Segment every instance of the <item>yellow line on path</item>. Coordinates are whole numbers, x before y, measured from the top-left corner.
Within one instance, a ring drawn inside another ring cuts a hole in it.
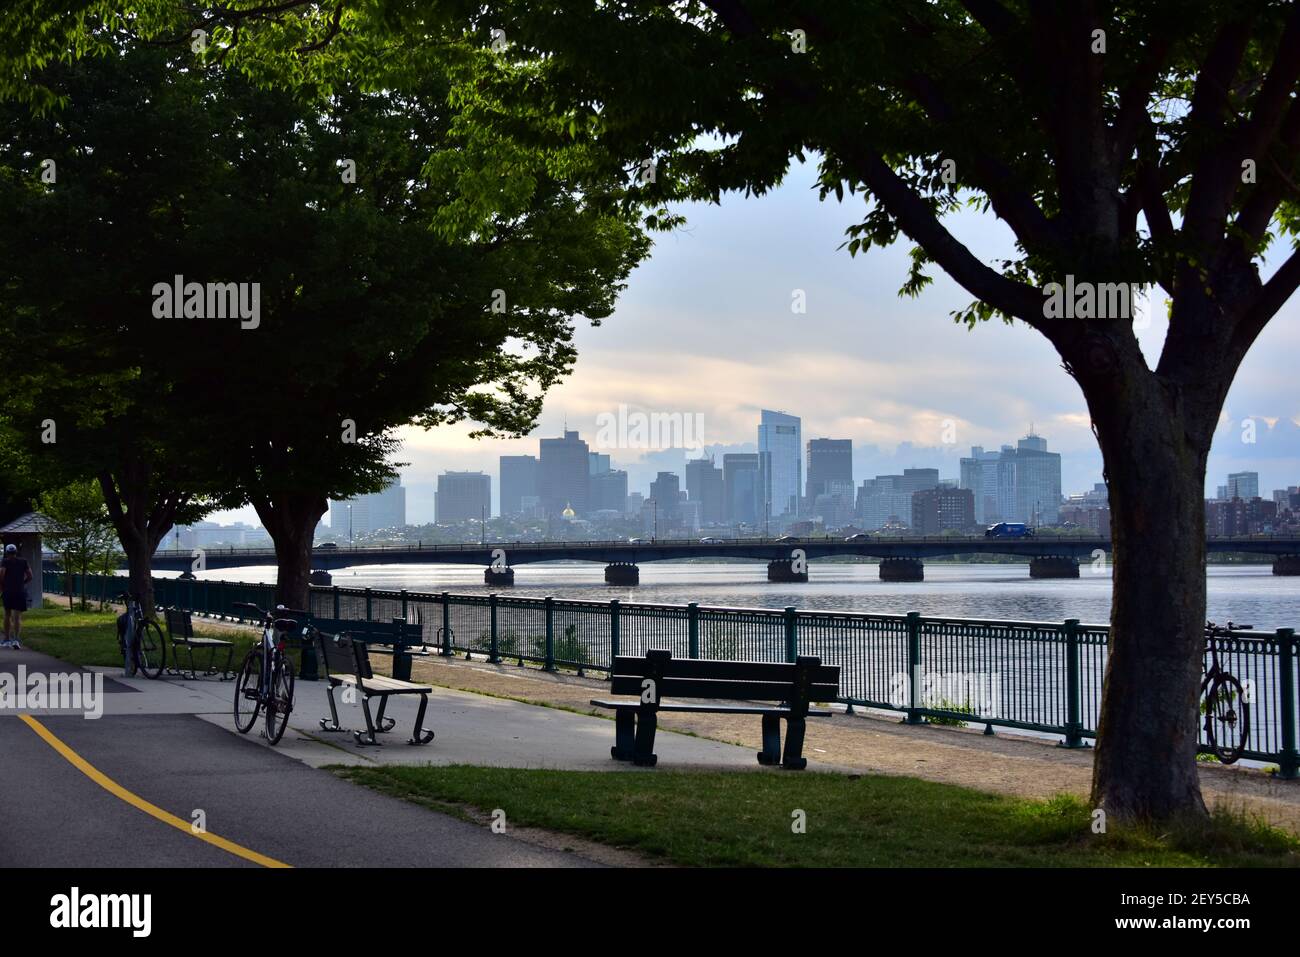
[[[175,828],[190,836],[210,844],[237,856],[268,868],[288,868],[290,865],[251,850],[233,842],[205,831],[196,832],[189,821],[184,820],[147,801],[123,787],[89,763],[35,718],[29,715],[17,715],[48,744],[71,764],[106,791],[158,820]]]

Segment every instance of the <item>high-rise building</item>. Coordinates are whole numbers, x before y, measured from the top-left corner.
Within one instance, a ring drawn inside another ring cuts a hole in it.
[[[814,504],[818,495],[829,493],[829,482],[847,482],[852,488],[853,480],[852,457],[852,440],[819,438],[807,442],[807,473],[806,496],[810,504]]]
[[[731,524],[744,524],[752,526],[764,526],[768,517],[764,507],[770,499],[769,486],[770,470],[767,466],[770,456],[766,453],[726,453],[723,457],[723,497],[724,521]]]
[[[622,513],[626,510],[628,493],[628,472],[621,470],[607,470],[601,473],[589,475],[589,486],[588,504],[591,512],[610,510]]]
[[[942,487],[916,491],[912,496],[911,528],[915,533],[923,535],[936,535],[948,530],[968,530],[975,524],[974,505],[974,495],[973,490]]]
[[[538,478],[539,495],[544,513],[548,517],[560,516],[566,508],[571,508],[580,517],[588,513],[588,493],[590,468],[589,447],[576,431],[565,431],[562,438],[541,438]]]
[[[687,461],[685,470],[686,486],[689,500],[699,503],[699,524],[706,525],[718,524],[725,521],[723,471],[715,465],[713,458],[702,458]]]
[[[348,535],[350,530],[353,536],[371,534],[381,529],[400,528],[406,524],[406,490],[400,483],[399,479],[380,492],[357,496],[352,499],[330,502],[330,528],[335,535]]]
[[[439,524],[451,524],[466,521],[475,521],[490,517],[491,489],[490,476],[481,472],[449,471],[439,475],[435,495],[435,521]]]
[[[960,487],[972,491],[975,499],[975,521],[984,525],[1002,521],[1038,524],[1056,524],[1061,501],[1061,462],[1059,453],[1048,452],[1045,438],[1032,433],[1020,439],[1015,447],[1005,445],[996,453],[978,446],[972,447],[971,456],[961,459]]]
[[[680,477],[675,473],[662,471],[657,473],[657,478],[650,485],[650,493],[648,501],[653,501],[656,507],[658,528],[661,532],[674,527],[679,523],[679,505],[681,498]]]
[[[988,524],[1001,520],[998,505],[998,471],[997,464],[1001,454],[996,451],[987,451],[982,447],[976,446],[971,448],[971,457],[960,459],[960,472],[959,487],[973,492],[975,507],[975,519],[977,523]]]
[[[524,499],[538,497],[538,458],[530,455],[502,455],[499,460],[500,515],[505,516],[521,516],[525,510]]]
[[[771,497],[764,512],[771,518],[797,515],[803,487],[802,476],[802,460],[801,421],[798,417],[777,411],[762,410],[758,431],[758,453],[768,453],[770,460],[770,477],[767,490]]]
[[[1246,472],[1232,473],[1228,475],[1227,493],[1226,498],[1231,499],[1237,498],[1245,501],[1259,497],[1259,476],[1257,472],[1247,471]]]
[[[589,452],[588,458],[589,470],[590,475],[602,474],[611,470],[611,458],[609,454]]]
[[[864,480],[858,491],[856,507],[859,522],[863,528],[873,530],[896,524],[909,526],[912,520],[912,500],[915,493],[938,487],[938,469],[906,469],[902,475],[886,475]]]

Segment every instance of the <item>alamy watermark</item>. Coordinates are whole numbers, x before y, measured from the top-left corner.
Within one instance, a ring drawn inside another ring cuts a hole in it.
[[[154,299],[152,313],[155,318],[189,318],[212,319],[239,318],[241,329],[256,329],[260,324],[260,283],[212,282],[186,282],[181,274],[176,274],[172,282],[158,282],[151,288]]]
[[[36,712],[53,711],[80,711],[85,719],[99,719],[103,714],[104,677],[102,673],[77,672],[71,673],[28,672],[25,665],[19,664],[14,673],[0,672],[0,711]]]
[[[643,449],[658,449],[681,448],[691,452],[703,452],[704,414],[700,413],[629,411],[627,404],[620,404],[616,412],[604,412],[597,415],[596,420],[598,430],[595,442],[596,448]]]

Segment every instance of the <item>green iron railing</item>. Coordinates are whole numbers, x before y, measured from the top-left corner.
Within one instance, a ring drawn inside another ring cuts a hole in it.
[[[937,718],[1023,729],[1062,735],[1066,747],[1080,747],[1096,736],[1109,627],[1070,619],[1058,623],[836,612],[668,605],[613,600],[606,602],[312,586],[310,612],[321,618],[385,621],[398,617],[421,623],[426,644],[438,647],[444,656],[484,654],[492,662],[536,663],[547,669],[608,672],[615,656],[666,647],[677,657],[783,661],[810,654],[841,667],[840,701],[848,706],[895,710],[911,723]],[[1248,758],[1278,763],[1281,777],[1294,778],[1300,768],[1296,638],[1293,628],[1270,633],[1239,632],[1219,643],[1220,660],[1253,692]],[[156,603],[211,616],[242,620],[232,605],[242,601],[268,608],[274,604],[274,584],[158,578],[153,580]],[[91,596],[112,595],[126,587],[121,576],[90,576],[86,590]],[[47,575],[54,589],[65,591],[64,575]]]

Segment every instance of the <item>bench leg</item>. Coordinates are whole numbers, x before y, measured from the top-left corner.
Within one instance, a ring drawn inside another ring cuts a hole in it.
[[[633,763],[639,766],[654,767],[657,762],[657,756],[653,753],[655,737],[657,728],[657,710],[652,708],[641,708],[637,716],[634,745]]]
[[[634,758],[635,742],[636,712],[631,709],[619,708],[615,712],[616,734],[616,744],[611,749],[611,755],[615,760],[630,761]]]
[[[777,714],[763,714],[761,717],[763,750],[757,753],[758,762],[765,766],[772,766],[780,763],[781,749],[780,718]]]
[[[331,719],[328,723],[323,717],[319,722],[321,730],[329,732],[340,732],[346,730],[340,726],[334,696],[334,688],[332,684],[327,684],[327,699],[329,704],[331,715]]]
[[[429,743],[435,736],[435,731],[423,728],[423,722],[426,711],[428,699],[427,694],[421,694],[420,701],[413,734],[408,743],[415,745],[423,745]]]
[[[362,706],[366,724],[366,732],[355,731],[354,736],[359,745],[372,745],[381,746],[382,742],[376,741],[376,730],[369,707],[369,696],[362,692]],[[381,698],[381,703],[386,699]]]
[[[385,717],[386,706],[388,698],[383,696],[376,717],[376,730],[380,733],[385,733],[389,731],[394,727],[396,723],[395,719]]]
[[[785,750],[782,765],[784,769],[803,770],[807,765],[807,759],[802,756],[806,720],[802,717],[789,717],[787,721],[787,732]]]
[[[234,676],[231,669],[234,646],[232,645],[227,648],[227,656],[220,680],[233,680]]]

